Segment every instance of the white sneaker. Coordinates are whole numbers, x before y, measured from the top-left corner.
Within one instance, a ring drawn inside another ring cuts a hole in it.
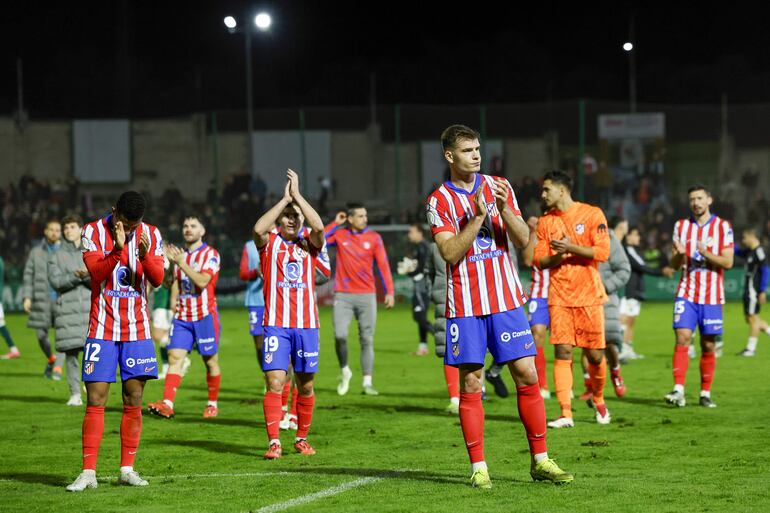
[[[83,402],[80,394],[75,394],[77,395],[72,395],[69,399],[66,404],[68,406],[82,406]]]
[[[185,357],[185,359],[182,366],[181,372],[181,376],[185,376],[191,365],[191,361],[189,357]]]
[[[280,421],[279,426],[281,430],[289,430],[291,429],[296,430],[297,428],[296,417],[285,411],[284,418]]]
[[[150,483],[140,477],[137,471],[133,470],[128,472],[121,472],[120,474],[119,483],[122,484],[132,486],[146,486]]]
[[[553,421],[547,423],[548,427],[556,429],[565,428],[570,428],[574,427],[574,421],[572,418],[564,417],[560,417]]]
[[[543,399],[546,400],[550,399],[551,397],[551,392],[547,389],[540,388],[540,394]]]
[[[446,413],[447,413],[451,415],[455,415],[459,414],[459,403],[451,402],[448,405],[445,409]]]
[[[165,379],[169,368],[169,364],[162,364],[162,366],[161,370],[158,375],[158,379],[161,380]]]
[[[686,404],[686,400],[683,392],[675,391],[675,390],[665,396],[665,401],[669,404],[675,405],[679,407],[684,407]]]
[[[353,375],[352,371],[348,368],[342,368],[339,379],[339,383],[337,387],[337,391],[338,395],[342,396],[348,393],[349,388],[349,384],[351,379]]]
[[[611,418],[609,410],[606,410],[604,416],[602,416],[598,410],[595,413],[595,417],[598,424],[602,425],[606,425],[610,424],[611,420]]]
[[[755,356],[755,352],[748,349],[743,349],[741,352],[737,353],[737,356],[749,357],[753,357]]]
[[[96,479],[95,471],[91,470],[84,470],[76,479],[74,482],[66,487],[67,490],[73,492],[81,492],[88,488],[92,488],[94,489],[98,487],[98,483]]]
[[[723,353],[724,345],[724,341],[719,341],[721,342],[716,342],[715,347],[715,357],[718,358],[722,357]]]

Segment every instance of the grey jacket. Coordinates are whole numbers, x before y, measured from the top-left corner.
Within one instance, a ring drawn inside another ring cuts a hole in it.
[[[428,277],[430,285],[430,295],[431,301],[435,304],[434,313],[434,320],[436,351],[437,356],[443,356],[445,351],[446,339],[446,325],[445,310],[447,281],[446,274],[446,263],[441,256],[436,243],[432,242],[430,245],[430,253],[426,261],[426,273]]]
[[[47,270],[49,253],[46,248],[45,239],[42,244],[31,249],[24,269],[23,280],[23,298],[33,300],[27,326],[34,329],[48,329],[53,327],[53,313],[52,308],[53,304],[50,294],[50,289]]]
[[[619,302],[618,291],[628,282],[631,272],[631,265],[621,244],[610,230],[610,255],[608,260],[599,264],[599,272],[609,298],[604,307],[605,319],[605,338],[608,343],[622,343],[622,337],[619,316]]]
[[[75,271],[84,268],[82,253],[70,242],[64,242],[58,251],[49,255],[48,268],[48,274],[50,285],[57,291],[59,295],[54,305],[54,313],[56,336],[56,351],[66,351],[84,347],[88,328],[91,301],[90,278],[80,279],[75,276]]]

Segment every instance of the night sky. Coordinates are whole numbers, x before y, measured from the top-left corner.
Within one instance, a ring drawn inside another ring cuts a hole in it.
[[[638,102],[718,103],[724,91],[731,102],[766,102],[770,86],[770,31],[756,4],[731,2],[610,2],[537,2],[535,7],[515,1],[507,8],[484,7],[484,2],[449,3],[407,2],[254,1],[160,2],[113,0],[97,2],[13,2],[4,6],[0,37],[0,115],[9,116],[16,108],[16,58],[24,59],[24,103],[32,119],[83,117],[164,117],[218,109],[243,109],[245,105],[244,36],[227,32],[222,20],[228,13],[242,20],[261,7],[269,10],[275,19],[271,34],[253,35],[255,109],[327,105],[367,105],[369,95],[369,74],[376,73],[377,103],[422,103],[441,104],[539,102],[582,97],[626,101],[628,97],[628,59],[620,45],[628,38],[630,13],[635,13]]]

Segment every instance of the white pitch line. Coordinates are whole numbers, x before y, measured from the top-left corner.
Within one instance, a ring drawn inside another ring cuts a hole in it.
[[[351,489],[381,481],[385,477],[365,477],[330,488],[302,496],[283,502],[263,507],[255,510],[255,513],[271,513],[285,510],[298,505],[304,504],[341,493]]]

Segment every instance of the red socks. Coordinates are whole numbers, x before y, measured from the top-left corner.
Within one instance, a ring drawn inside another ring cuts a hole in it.
[[[88,406],[87,405],[82,427],[82,440],[83,470],[95,470],[101,441],[104,429],[104,407]]]
[[[217,401],[219,390],[220,389],[221,375],[213,376],[207,374],[206,381],[207,379],[208,393],[208,401]]]
[[[289,395],[291,390],[291,380],[287,380],[283,387],[281,396],[282,402],[282,408],[287,408],[288,404]]]
[[[298,427],[296,437],[302,439],[307,438],[308,432],[312,422],[313,413],[315,402],[315,396],[303,396],[299,395],[296,400],[297,405],[298,419],[297,423]]]
[[[481,400],[481,392],[475,393],[470,393],[460,392],[460,396],[459,415],[464,438],[471,463],[475,463],[484,461],[484,411]]]
[[[539,454],[547,452],[546,441],[546,418],[543,398],[540,393],[540,388],[537,384],[527,385],[528,386],[517,387],[517,403],[519,416],[525,428],[530,449],[531,454]]]
[[[601,363],[597,365],[590,362],[588,364],[588,371],[590,378],[590,383],[593,394],[593,401],[596,406],[605,404],[604,397],[604,389],[606,381],[606,373],[607,367],[606,358],[602,357]]]
[[[296,418],[298,414],[298,388],[295,386],[293,386],[291,392],[291,401],[289,413]]]
[[[701,391],[710,391],[714,376],[716,364],[716,354],[713,352],[702,352],[700,362],[701,384]]]
[[[674,381],[675,384],[684,386],[685,382],[685,379],[689,363],[688,350],[688,346],[684,345],[676,345],[673,357],[673,365],[672,365]]]
[[[459,376],[459,369],[448,365],[444,365],[444,374],[448,392],[450,399],[456,397],[460,397]]]
[[[167,374],[164,385],[163,399],[173,402],[178,388],[181,383],[182,376],[178,374]]]
[[[134,406],[124,405],[120,431],[121,441],[121,467],[129,466],[133,466],[140,439],[142,428],[142,419],[141,406]]]
[[[546,371],[546,362],[545,355],[543,347],[537,347],[537,353],[535,357],[535,362],[538,378],[539,388],[543,389],[548,390],[548,387]]]
[[[279,439],[279,424],[283,417],[283,414],[281,406],[281,394],[269,391],[264,395],[263,405],[263,409],[267,433],[269,440]]]

